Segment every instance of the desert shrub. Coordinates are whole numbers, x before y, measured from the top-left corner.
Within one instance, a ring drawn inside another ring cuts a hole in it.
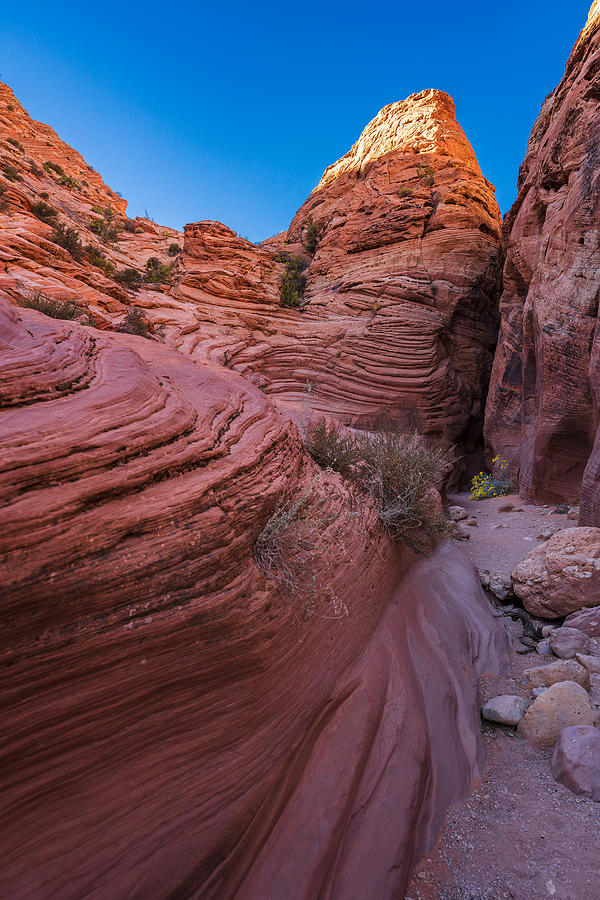
[[[481,500],[505,495],[509,493],[512,481],[509,469],[509,464],[507,460],[498,455],[492,460],[493,468],[492,473],[488,474],[481,472],[473,477],[471,484],[471,499],[476,500]]]
[[[377,433],[366,433],[358,436],[357,440],[361,456],[358,468],[358,480],[362,487],[367,490],[376,501],[380,519],[393,538],[406,540],[410,534],[418,529],[433,538],[439,538],[446,533],[446,526],[431,500],[430,489],[439,485],[452,464],[449,452],[438,446],[429,446],[418,432],[402,433],[397,430]]]
[[[43,162],[43,167],[49,175],[50,174],[54,173],[61,177],[65,176],[66,174],[63,169],[59,164],[49,161]]]
[[[404,197],[412,196],[414,190],[409,187],[402,187],[398,193],[399,197],[403,198]]]
[[[183,251],[180,245],[174,242],[169,245],[168,251],[168,255],[172,257],[177,255]]]
[[[38,166],[32,159],[30,162],[30,171],[36,178],[40,179],[43,175],[43,169]]]
[[[284,262],[286,267],[282,277],[280,296],[280,302],[282,306],[290,308],[301,308],[304,304],[304,292],[306,284],[306,277],[302,274],[307,265],[302,258],[303,257],[284,254],[276,254],[276,259],[281,262]]]
[[[435,170],[433,166],[428,164],[426,165],[422,165],[417,167],[417,174],[419,178],[425,181],[430,187],[434,185],[435,179]]]
[[[50,240],[67,250],[75,260],[80,260],[83,254],[83,247],[79,238],[79,233],[73,227],[67,227],[64,223],[60,222],[54,226]]]
[[[124,230],[129,233],[135,233],[136,229],[136,221],[133,219],[125,219],[123,225]]]
[[[97,235],[105,243],[110,243],[116,240],[120,231],[120,227],[114,220],[114,210],[110,207],[105,208],[94,206],[93,210],[101,215],[97,218],[90,219],[89,226],[90,230]]]
[[[23,295],[19,300],[19,306],[34,309],[51,318],[65,320],[79,320],[81,324],[93,326],[95,321],[86,311],[83,307],[72,301],[64,301],[50,297],[39,290],[33,290]]]
[[[430,489],[439,485],[453,464],[449,452],[440,447],[430,446],[418,432],[403,433],[391,425],[384,431],[368,433],[351,434],[336,424],[328,424],[322,419],[309,425],[305,433],[307,450],[321,467],[330,468],[351,479],[374,500],[381,521],[394,539],[403,539],[419,550],[420,541],[410,534],[420,530],[435,540],[446,534],[446,527],[429,494]]]
[[[312,254],[316,251],[318,243],[316,227],[311,218],[307,224],[304,235],[304,244],[308,253]]]
[[[23,181],[23,178],[17,169],[13,166],[9,164],[5,164],[2,169],[2,173],[6,179],[12,182],[18,182]]]
[[[88,257],[89,264],[101,269],[108,278],[112,277],[115,270],[115,266],[105,255],[100,249],[88,243],[84,249]]]
[[[336,423],[328,423],[326,419],[322,417],[308,423],[305,429],[303,437],[306,448],[317,464],[322,468],[330,468],[345,476],[349,476],[360,459],[360,449],[354,436]]]
[[[49,199],[49,195],[48,192],[41,192],[40,195],[41,198],[45,200]]]
[[[5,185],[0,185],[0,213],[7,213],[10,208],[10,204],[8,199],[5,195],[7,190]]]
[[[339,571],[339,556],[347,555],[349,566],[352,562],[345,548],[347,529],[356,525],[351,508],[341,515],[329,501],[329,495],[316,492],[315,478],[307,489],[301,496],[283,498],[257,537],[254,548],[254,559],[257,565],[294,604],[294,610],[304,618],[309,618],[319,610],[320,604],[327,604],[327,617],[337,617],[347,614],[347,606],[337,595],[334,585],[336,570]],[[335,546],[337,559],[331,551]]]
[[[144,337],[150,339],[151,337],[146,320],[141,309],[137,307],[131,307],[127,312],[124,319],[119,325],[117,329],[118,332],[126,333]]]
[[[56,209],[43,201],[38,201],[31,207],[31,211],[35,217],[44,222],[50,224],[55,224],[58,213]]]
[[[124,268],[126,269],[116,271],[113,276],[113,279],[127,289],[133,290],[137,290],[141,284],[143,279],[140,273],[135,268]]]
[[[25,153],[24,148],[20,142],[17,139],[13,138],[8,138],[7,140],[9,144],[10,144],[16,148],[22,153]]]
[[[145,272],[144,281],[151,283],[162,283],[169,282],[171,275],[172,265],[163,263],[157,257],[153,256],[146,261],[145,268]]]
[[[80,190],[80,185],[78,181],[71,176],[65,173],[60,177],[59,182],[60,185],[68,187],[74,190]]]

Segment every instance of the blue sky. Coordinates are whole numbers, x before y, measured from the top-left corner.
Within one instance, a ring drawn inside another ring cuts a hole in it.
[[[180,227],[191,220],[218,219],[256,242],[285,228],[328,165],[345,153],[380,107],[430,86],[448,91],[456,101],[457,116],[474,148],[484,174],[496,185],[498,202],[505,213],[516,196],[516,179],[530,130],[545,96],[559,82],[570,50],[586,20],[590,1],[508,0],[504,3],[462,2],[325,3],[306,0],[292,7],[256,2],[154,4],[140,1],[79,3],[29,1],[4,5],[0,38],[0,78],[9,84],[33,117],[48,123],[129,200],[129,215],[149,214],[162,224]]]

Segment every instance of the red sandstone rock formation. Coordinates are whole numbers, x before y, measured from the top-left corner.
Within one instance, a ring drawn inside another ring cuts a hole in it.
[[[507,252],[501,308],[502,322],[487,406],[485,432],[491,452],[503,454],[519,472],[520,493],[535,501],[572,501],[581,494],[581,524],[600,524],[600,447],[593,448],[599,422],[600,382],[598,327],[600,214],[599,161],[600,131],[600,6],[596,0],[566,67],[564,78],[544,103],[529,140],[526,158],[520,170],[518,198],[506,219]]]
[[[214,222],[186,226],[184,255],[179,282],[169,298],[169,309],[160,311],[168,341],[183,351],[222,361],[261,384],[264,390],[293,409],[334,415],[346,423],[364,425],[381,416],[419,424],[425,432],[461,443],[469,451],[475,449],[480,433],[482,410],[497,332],[496,305],[499,282],[500,218],[492,186],[482,177],[474,153],[455,118],[453,101],[440,91],[426,91],[384,108],[368,126],[349,153],[328,169],[286,232],[258,248]],[[300,254],[309,265],[306,271],[305,309],[281,309],[279,296],[283,265],[272,252]],[[314,228],[316,253],[306,236]]]
[[[8,86],[0,83],[0,288],[17,304],[37,290],[57,300],[76,302],[91,313],[100,327],[115,327],[121,322],[132,304],[144,307],[147,296],[155,297],[159,285],[144,286],[136,292],[127,291],[99,266],[91,263],[89,253],[83,253],[76,259],[52,240],[53,224],[59,223],[76,230],[82,245],[95,247],[117,271],[132,267],[142,272],[147,258],[155,256],[165,263],[174,261],[168,254],[170,243],[182,244],[182,234],[142,218],[128,221],[133,232],[124,231],[127,202],[105,185],[98,173],[48,126],[32,120]],[[93,229],[93,220],[102,220],[107,209],[120,229],[116,240],[104,241]],[[56,212],[54,218],[43,222],[31,212],[41,202]]]
[[[200,896],[213,897],[402,897],[413,859],[434,841],[447,803],[465,794],[481,763],[476,674],[503,661],[506,643],[480,588],[474,568],[449,544],[405,574],[414,557],[389,542],[365,500],[354,498],[337,475],[316,476],[293,425],[261,392],[239,376],[207,362],[194,362],[155,342],[58,321],[0,302],[0,599],[4,626],[2,647],[0,784],[3,800],[0,895],[14,897]],[[315,491],[324,513],[308,557],[312,574],[328,584],[309,618],[253,562],[253,542],[283,494]],[[333,618],[331,591],[343,600],[349,615]]]

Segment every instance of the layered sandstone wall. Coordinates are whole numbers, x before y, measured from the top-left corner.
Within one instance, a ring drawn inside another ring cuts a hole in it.
[[[368,126],[350,152],[328,170],[283,235],[256,247],[217,223],[198,223],[186,227],[183,265],[163,316],[168,342],[188,353],[219,360],[259,382],[264,391],[302,414],[313,410],[361,427],[382,416],[418,425],[428,434],[458,442],[468,453],[478,446],[487,385],[497,333],[497,304],[500,282],[500,218],[492,187],[481,174],[473,151],[455,118],[453,101],[441,91],[426,91],[384,108]],[[279,289],[284,266],[271,252],[299,254],[307,264],[304,310],[280,308]],[[315,228],[317,252],[307,251],[307,228]]]
[[[600,9],[595,1],[586,25],[571,54],[562,82],[546,99],[532,131],[518,181],[519,195],[505,222],[507,249],[501,310],[502,322],[487,406],[485,432],[490,454],[501,453],[519,473],[519,487],[524,497],[538,502],[575,501],[581,494],[583,522],[599,523],[598,489],[599,453],[594,448],[599,421],[598,382],[598,306],[600,291]]]
[[[402,896],[413,859],[434,840],[447,803],[465,794],[482,761],[475,675],[504,662],[505,637],[482,594],[475,571],[455,547],[446,546],[406,574],[415,557],[389,542],[372,509],[336,476],[316,473],[291,422],[255,387],[222,367],[190,360],[148,340],[62,322],[0,302],[0,605],[5,626],[2,647],[0,784],[3,800],[1,895],[17,897],[195,896],[226,897]],[[303,549],[319,591],[309,606],[265,577],[253,560],[254,541],[281,498],[308,495],[319,516],[313,538]]]

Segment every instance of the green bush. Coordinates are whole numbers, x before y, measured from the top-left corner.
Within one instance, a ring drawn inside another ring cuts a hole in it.
[[[142,282],[142,276],[135,268],[128,268],[114,272],[113,279],[127,289],[133,290],[137,290]]]
[[[31,212],[35,217],[44,222],[50,224],[55,224],[58,213],[55,208],[41,200],[35,203],[31,208]]]
[[[100,249],[89,244],[84,247],[89,263],[94,266],[101,269],[108,278],[112,277],[115,270],[115,266],[105,255]]]
[[[59,184],[70,188],[74,190],[80,190],[81,187],[78,181],[71,176],[63,173],[59,180]]]
[[[174,242],[169,245],[168,251],[168,255],[172,257],[176,256],[182,252],[182,249],[180,245]]]
[[[316,251],[318,244],[316,227],[311,218],[307,224],[304,235],[304,244],[308,253],[312,254]]]
[[[137,222],[133,219],[125,219],[123,226],[124,230],[129,233],[135,233]]]
[[[276,254],[276,259],[280,262],[284,262],[286,267],[282,277],[280,296],[280,302],[283,307],[292,308],[302,308],[304,305],[304,292],[306,284],[306,279],[302,272],[307,267],[302,257],[298,256],[283,254]]]
[[[17,139],[13,138],[8,138],[7,140],[10,144],[16,148],[22,153],[25,153],[24,148],[20,142]]]
[[[19,182],[23,181],[23,178],[19,172],[13,165],[5,164],[2,169],[2,173],[6,179],[12,182]]]
[[[164,264],[157,257],[153,256],[146,261],[145,268],[145,281],[151,283],[167,283],[170,281],[172,266],[171,264]]]
[[[34,161],[30,161],[30,172],[38,179],[42,178],[44,173],[42,168],[39,167]]]
[[[413,189],[409,187],[402,187],[398,193],[400,198],[408,197],[413,195]]]
[[[141,336],[150,339],[151,335],[149,331],[148,326],[141,309],[136,307],[131,307],[127,312],[125,318],[120,324],[117,329],[118,332],[126,333]]]
[[[114,220],[114,210],[110,207],[105,208],[94,206],[93,211],[100,213],[101,217],[91,219],[89,223],[90,230],[97,235],[105,243],[110,243],[115,241],[119,235],[120,229],[119,225]]]
[[[83,255],[83,247],[79,238],[78,232],[73,228],[67,226],[62,222],[55,225],[50,240],[67,250],[75,260],[80,260]]]
[[[65,173],[62,167],[58,164],[50,161],[43,162],[43,167],[49,175],[50,174],[54,173],[61,177],[65,176]]]
[[[34,309],[51,318],[65,320],[80,320],[81,324],[95,326],[95,320],[86,311],[83,307],[72,301],[63,301],[50,297],[39,290],[33,290],[27,294],[22,295],[18,302],[20,306],[26,308]]]
[[[435,170],[433,166],[426,164],[417,167],[417,173],[418,177],[426,182],[430,187],[434,185],[435,179]]]

